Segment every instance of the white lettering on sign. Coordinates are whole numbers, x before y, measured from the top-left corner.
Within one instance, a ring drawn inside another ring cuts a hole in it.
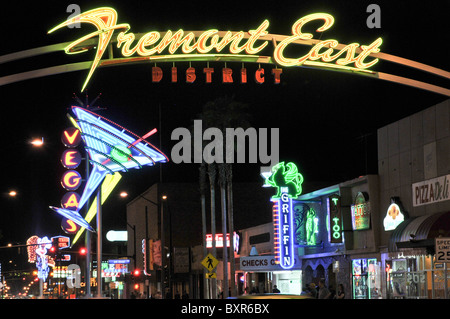
[[[282,187],[281,189],[282,193],[279,200],[278,206],[282,209],[278,212],[279,216],[279,229],[281,229],[281,240],[279,243],[279,260],[280,264],[283,269],[289,269],[293,267],[294,263],[294,259],[293,238],[292,232],[293,228],[292,223],[292,200],[287,193],[287,189]]]
[[[436,252],[435,258],[435,262],[438,263],[449,263],[450,261],[450,238],[436,238],[435,241],[435,254]]]
[[[266,256],[258,256],[240,257],[240,270],[247,271],[259,271],[272,270],[270,271],[279,270],[283,270],[280,264],[276,262],[276,257],[272,255]],[[299,264],[298,261],[294,259],[294,267]]]
[[[448,200],[450,199],[449,182],[450,178],[450,174],[436,178],[413,184],[412,186],[412,190],[413,206],[419,206],[433,203]]]

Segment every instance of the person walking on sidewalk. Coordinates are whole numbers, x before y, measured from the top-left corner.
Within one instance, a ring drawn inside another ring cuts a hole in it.
[[[329,290],[325,285],[325,278],[324,280],[323,278],[319,280],[319,286],[318,299],[330,299],[328,298],[332,295],[331,294]]]

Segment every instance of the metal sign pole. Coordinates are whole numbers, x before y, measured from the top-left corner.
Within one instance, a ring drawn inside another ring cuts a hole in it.
[[[85,295],[88,298],[92,297],[91,296],[91,242],[91,235],[89,231],[86,231],[85,236],[86,257],[85,260],[86,264],[85,269],[85,288],[86,286]],[[89,155],[87,151],[85,151],[86,171],[86,181],[89,177]],[[87,214],[90,206],[89,201],[87,201],[86,210],[86,216]]]
[[[101,209],[102,211],[101,202],[101,186],[99,186],[97,192],[97,247],[97,297],[100,298],[102,297],[102,275],[101,271],[102,255],[102,222]]]

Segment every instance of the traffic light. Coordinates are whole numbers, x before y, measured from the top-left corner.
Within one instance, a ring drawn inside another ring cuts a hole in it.
[[[53,257],[55,256],[58,251],[58,250],[57,246],[53,244],[48,250],[48,255],[52,256]]]
[[[85,247],[81,247],[79,250],[79,254],[83,256],[85,256],[87,253],[87,249]]]
[[[133,272],[133,277],[137,279],[138,278],[140,277],[140,273],[141,273],[139,269],[135,269]]]

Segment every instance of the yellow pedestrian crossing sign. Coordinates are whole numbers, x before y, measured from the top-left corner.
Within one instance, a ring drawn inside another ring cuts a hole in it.
[[[217,274],[216,273],[212,273],[208,272],[210,273],[206,273],[205,277],[208,279],[215,278],[217,278]]]
[[[200,263],[210,272],[218,265],[219,261],[210,253],[203,259],[204,260]]]

